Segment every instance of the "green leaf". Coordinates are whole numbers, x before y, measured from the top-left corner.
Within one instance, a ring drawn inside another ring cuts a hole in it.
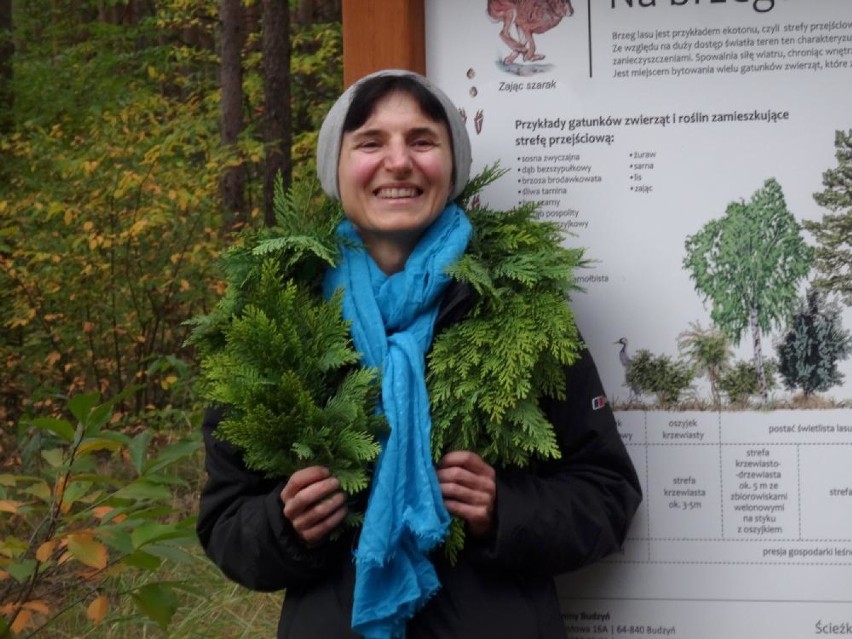
[[[187,531],[180,528],[178,524],[165,524],[153,522],[146,522],[138,526],[131,534],[134,548],[138,548],[151,542],[183,537],[187,535]]]
[[[114,492],[113,497],[121,499],[127,499],[139,501],[149,500],[166,501],[171,497],[170,491],[163,486],[147,481],[140,480],[127,485]]]
[[[131,554],[134,550],[130,535],[118,525],[107,523],[98,527],[99,538],[110,548],[117,551],[121,555]]]
[[[38,563],[35,559],[26,559],[19,562],[15,562],[4,566],[4,569],[18,582],[22,583],[31,577]]]
[[[12,487],[16,485],[18,481],[18,477],[14,475],[10,474],[0,474],[0,486]]]
[[[23,493],[32,495],[45,502],[49,502],[52,498],[53,493],[49,484],[43,480],[38,480],[20,491]]]
[[[58,468],[62,466],[65,460],[64,455],[64,450],[60,448],[45,450],[41,451],[42,458],[53,468]]]
[[[67,421],[49,417],[41,417],[33,420],[33,425],[40,429],[50,431],[70,443],[74,441],[75,433],[74,427]]]
[[[196,556],[177,546],[162,544],[151,544],[144,547],[147,552],[160,558],[168,560],[177,563],[189,563],[197,560]],[[193,543],[198,543],[194,539]]]
[[[152,572],[157,571],[162,564],[162,559],[151,554],[143,550],[139,549],[124,557],[120,562],[131,567]]]
[[[143,586],[132,594],[135,603],[140,612],[158,624],[162,631],[166,631],[179,606],[178,600],[172,587],[164,583],[154,583]]]
[[[142,475],[144,465],[146,461],[148,446],[153,436],[151,432],[146,430],[135,436],[128,445],[128,450],[131,463],[138,475]]]
[[[142,474],[147,475],[157,472],[177,462],[192,457],[199,450],[203,447],[203,442],[199,438],[195,439],[182,441],[171,444],[166,447],[145,467]]]
[[[83,421],[85,428],[85,433],[88,435],[98,434],[100,430],[108,421],[112,415],[113,411],[113,402],[110,401],[95,407],[87,416]]]
[[[79,421],[85,424],[88,415],[100,398],[100,394],[96,392],[76,395],[69,400],[68,407],[74,417]]]
[[[62,500],[65,505],[70,505],[79,500],[87,494],[92,485],[91,482],[79,481],[73,481],[68,483],[64,491]]]

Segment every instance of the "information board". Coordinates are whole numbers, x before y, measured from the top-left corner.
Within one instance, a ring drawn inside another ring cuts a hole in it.
[[[571,303],[599,369],[623,437],[642,479],[645,498],[621,553],[559,580],[563,614],[570,638],[673,637],[684,639],[791,638],[852,635],[852,321],[850,217],[852,213],[852,1],[836,0],[426,0],[426,72],[462,109],[473,142],[475,171],[496,161],[509,172],[484,192],[483,198],[498,209],[535,201],[541,218],[559,223],[568,246],[584,246],[591,264],[579,272]]]

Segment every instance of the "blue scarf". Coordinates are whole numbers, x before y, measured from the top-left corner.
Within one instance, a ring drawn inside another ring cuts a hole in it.
[[[444,271],[463,255],[471,233],[471,226],[462,209],[450,203],[424,234],[400,272],[387,277],[364,249],[356,229],[346,220],[337,229],[344,241],[342,263],[328,271],[324,284],[326,297],[343,287],[343,317],[351,323],[351,334],[365,366],[382,369],[381,407],[391,428],[373,473],[372,488],[355,557],[356,575],[351,627],[368,639],[395,639],[404,637],[406,623],[441,586],[427,554],[445,538],[450,518],[443,502],[432,461],[430,446],[430,406],[425,381],[425,355],[432,341],[434,325],[443,292],[450,280]]]

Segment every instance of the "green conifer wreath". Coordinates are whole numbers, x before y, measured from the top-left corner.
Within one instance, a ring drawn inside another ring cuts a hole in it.
[[[375,410],[379,392],[378,371],[361,367],[341,311],[341,296],[325,301],[320,293],[323,274],[340,256],[335,229],[342,216],[339,205],[327,200],[320,202],[300,184],[285,195],[279,185],[275,199],[276,227],[243,233],[238,244],[222,257],[228,290],[212,313],[193,319],[190,341],[201,356],[200,393],[205,399],[227,409],[216,435],[241,448],[247,467],[274,477],[285,476],[307,465],[325,465],[339,478],[344,491],[353,495],[368,487],[370,470],[380,450],[378,439],[386,426]],[[459,199],[475,229],[467,252],[448,274],[475,290],[475,303],[466,318],[437,334],[428,357],[427,378],[433,417],[431,441],[435,461],[449,450],[473,450],[493,465],[523,467],[533,458],[557,458],[560,453],[552,427],[538,405],[542,396],[561,398],[564,393],[564,367],[577,359],[582,344],[566,297],[573,288],[573,270],[583,264],[582,249],[564,249],[557,225],[535,220],[535,206],[526,204],[503,212],[479,206],[478,192],[505,173],[493,165],[474,178]],[[457,521],[447,545],[457,551],[463,542],[463,530]]]

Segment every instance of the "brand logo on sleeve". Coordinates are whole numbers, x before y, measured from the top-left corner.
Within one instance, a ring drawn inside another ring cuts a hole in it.
[[[593,410],[598,410],[603,408],[607,405],[607,400],[605,395],[601,395],[594,397],[591,401]]]

